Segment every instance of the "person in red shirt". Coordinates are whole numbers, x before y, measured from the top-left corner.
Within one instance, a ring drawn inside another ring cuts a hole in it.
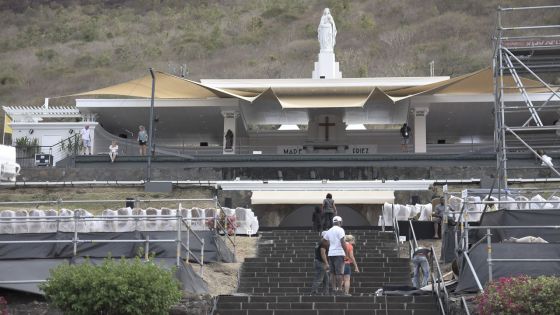
[[[343,287],[345,295],[350,295],[349,291],[350,287],[350,281],[352,270],[351,265],[355,266],[353,271],[359,273],[360,271],[354,256],[353,248],[355,244],[355,239],[353,235],[346,235],[345,238],[346,246],[347,250],[347,254],[344,259],[345,266],[344,271],[343,283]]]

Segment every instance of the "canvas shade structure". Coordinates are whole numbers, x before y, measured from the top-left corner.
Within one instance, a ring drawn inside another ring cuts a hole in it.
[[[154,71],[154,75],[156,80],[156,86],[154,95],[156,99],[200,99],[230,97],[236,97],[245,99],[245,97],[240,95],[232,95],[231,93],[203,85],[194,81],[189,80],[158,71]],[[77,93],[69,96],[106,95],[116,95],[129,97],[146,98],[151,98],[152,79],[149,75],[141,78],[107,87],[86,92]]]
[[[492,94],[494,90],[493,75],[491,68],[487,68],[454,78],[439,81],[427,84],[421,84],[420,78],[403,78],[399,81],[394,78],[364,78],[362,83],[359,79],[316,80],[311,79],[237,80],[233,81],[247,82],[238,84],[239,88],[235,89],[212,86],[212,82],[219,80],[206,80],[204,84],[157,71],[155,73],[156,78],[155,99],[200,99],[223,98],[236,98],[252,103],[267,95],[273,98],[284,108],[345,108],[362,107],[370,100],[387,100],[393,103],[418,95],[449,94]],[[151,76],[146,76],[139,79],[91,91],[70,95],[74,96],[103,95],[117,95],[129,97],[151,98]],[[523,83],[529,93],[550,92],[539,81],[522,78]],[[512,76],[505,77],[504,85],[508,86],[507,93],[519,93]],[[410,87],[406,84],[415,84]]]

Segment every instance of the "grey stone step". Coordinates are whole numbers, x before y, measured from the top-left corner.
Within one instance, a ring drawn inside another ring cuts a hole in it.
[[[265,261],[254,259],[245,259],[244,264],[254,266],[270,266],[277,265],[281,266],[296,265],[296,264],[303,265],[301,264],[313,266],[315,262],[314,256],[313,259],[307,258],[297,258],[297,259],[293,258],[291,260],[293,261],[285,260],[279,260]],[[375,257],[369,257],[355,256],[356,261],[365,264],[370,265],[374,265],[384,263],[407,264],[409,263],[409,259],[405,258],[401,258]]]
[[[282,302],[278,303],[258,302],[244,302],[240,303],[236,302],[229,302],[227,303],[220,303],[220,308],[231,310],[252,309],[272,310],[279,309],[311,309],[318,310],[341,309],[368,309],[372,310],[381,309],[404,310],[414,310],[418,309],[427,310],[435,308],[433,303],[368,303],[346,302]]]
[[[310,270],[298,272],[292,272],[288,273],[282,272],[256,272],[248,270],[243,270],[242,268],[241,273],[241,277],[314,277],[314,271]],[[409,274],[412,270],[409,268],[392,268],[390,267],[383,270],[374,270],[370,272],[363,271],[360,273],[363,277],[370,274],[372,275],[377,274],[381,272],[388,273],[392,273]]]
[[[274,272],[282,273],[305,272],[313,272],[314,269],[311,264],[308,266],[296,267],[291,267],[287,266],[283,267],[259,267],[247,265],[248,266],[242,265],[242,270],[249,272]],[[363,272],[390,271],[389,268],[408,268],[408,265],[400,264],[383,263],[375,266],[360,266],[360,271]]]
[[[309,284],[313,281],[314,277],[278,277],[274,278],[256,277],[244,277],[246,278],[240,279],[240,283],[252,284],[263,283],[261,284],[268,283],[275,285],[285,283],[309,283]],[[410,279],[412,277],[409,275],[402,275],[402,274],[390,277],[384,276],[371,276],[352,274],[352,283],[384,282],[400,282],[405,281]]]
[[[218,301],[231,302],[338,302],[385,303],[385,301],[391,303],[430,303],[435,301],[434,297],[430,295],[416,296],[323,296],[307,295],[299,296],[301,295],[278,296],[264,296],[225,295],[218,296]]]
[[[286,287],[307,288],[311,288],[312,284],[312,280],[308,281],[290,282],[247,282],[243,280],[239,284],[238,288],[282,288]],[[373,280],[363,281],[357,279],[352,281],[352,287],[356,288],[369,287],[379,287],[384,284],[391,283],[410,283],[411,281],[410,277],[406,278],[394,278]]]

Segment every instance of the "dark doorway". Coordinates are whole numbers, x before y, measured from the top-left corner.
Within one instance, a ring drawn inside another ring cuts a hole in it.
[[[299,207],[284,218],[280,223],[279,227],[302,227],[311,228],[312,225],[311,220],[312,214],[314,210],[315,205],[305,205]],[[370,226],[369,222],[358,212],[352,208],[348,206],[344,205],[337,205],[338,215],[343,218],[343,226]]]

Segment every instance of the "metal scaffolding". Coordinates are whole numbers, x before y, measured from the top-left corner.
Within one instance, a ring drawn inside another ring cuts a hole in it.
[[[560,77],[560,27],[557,23],[560,12],[560,5],[545,6],[497,8],[497,25],[493,63],[495,98],[495,132],[494,136],[497,155],[498,191],[507,188],[508,171],[515,167],[508,164],[508,155],[533,155],[538,163],[550,169],[550,176],[555,177],[560,175],[549,158],[560,151],[560,101],[560,86],[558,81]],[[540,25],[528,25],[526,21],[534,19],[539,16]]]

